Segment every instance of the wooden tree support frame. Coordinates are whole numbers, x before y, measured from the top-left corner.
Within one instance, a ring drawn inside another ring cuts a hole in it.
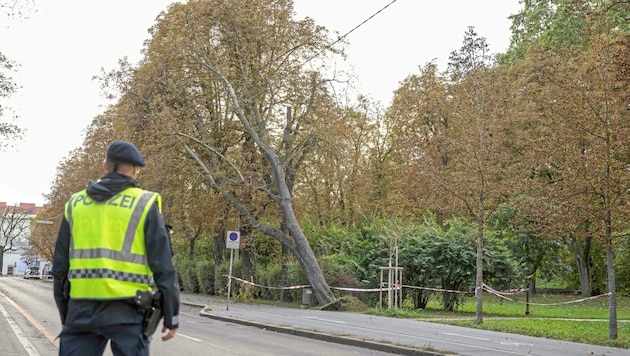
[[[403,267],[379,267],[380,271],[379,298],[379,309],[382,309],[382,305],[384,281],[384,274],[387,270],[387,285],[386,283],[387,292],[388,310],[393,306],[397,308],[402,306],[402,277]]]

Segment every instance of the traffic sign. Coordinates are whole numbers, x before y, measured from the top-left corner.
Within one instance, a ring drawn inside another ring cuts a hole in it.
[[[227,231],[226,247],[229,249],[239,249],[240,239],[240,232],[238,231]]]

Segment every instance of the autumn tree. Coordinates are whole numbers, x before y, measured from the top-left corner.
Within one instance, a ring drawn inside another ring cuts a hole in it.
[[[610,297],[610,338],[616,338],[616,305],[614,253],[620,238],[628,229],[625,217],[628,213],[627,206],[628,175],[627,143],[630,133],[630,118],[623,95],[628,92],[628,80],[620,77],[622,60],[620,55],[630,43],[628,33],[614,33],[608,34],[601,33],[594,36],[586,47],[582,46],[566,47],[552,54],[546,53],[544,60],[538,59],[540,74],[547,78],[545,93],[540,99],[552,121],[557,134],[553,136],[553,157],[547,156],[548,162],[557,167],[553,171],[554,183],[549,187],[558,207],[563,213],[562,226],[566,226],[567,232],[587,239],[596,238],[605,243],[608,290]]]
[[[52,261],[53,259],[55,245],[59,229],[63,215],[63,210],[53,206],[46,206],[41,210],[37,214],[33,219],[30,230],[29,243],[30,254],[34,256],[38,256],[48,261]]]
[[[527,83],[523,87],[537,107],[530,112],[542,134],[539,146],[532,146],[531,152],[539,161],[532,165],[532,182],[538,182],[530,192],[546,217],[540,216],[551,232],[568,237],[579,272],[583,296],[589,296],[591,292],[590,251],[595,242],[606,247],[606,278],[609,294],[609,338],[617,338],[614,254],[620,236],[628,230],[624,218],[627,214],[627,145],[629,124],[627,107],[628,87],[628,66],[627,55],[629,26],[626,19],[630,3],[623,1],[575,1],[558,1],[558,7],[549,14],[549,25],[532,32],[531,41],[525,47],[524,65],[533,67]]]
[[[8,108],[0,103],[0,151],[10,147],[12,141],[20,139],[23,134],[23,129],[8,120],[5,120]],[[13,81],[9,73],[9,72],[15,68],[16,64],[0,52],[0,99],[6,98],[15,93],[18,87]]]
[[[29,13],[36,11],[35,6],[35,2],[31,0],[0,0],[0,15],[9,19],[19,19],[28,18]]]
[[[496,212],[498,207],[514,195],[517,188],[513,184],[512,176],[518,176],[518,138],[512,121],[511,108],[511,99],[508,88],[508,74],[502,67],[495,67],[494,58],[489,52],[485,38],[479,37],[471,26],[464,36],[463,46],[450,54],[448,73],[450,81],[448,88],[449,100],[445,115],[437,116],[442,120],[448,117],[448,126],[425,142],[423,147],[425,151],[421,161],[422,169],[439,193],[448,198],[448,203],[454,208],[466,214],[477,225],[476,294],[476,322],[482,323],[482,307],[484,232],[490,219]]]
[[[238,212],[236,220],[244,224],[242,228],[272,236],[288,248],[299,261],[321,304],[330,301],[333,297],[295,215],[293,198],[304,160],[324,130],[328,130],[326,118],[336,106],[329,95],[327,86],[331,82],[320,69],[328,52],[333,53],[326,31],[309,19],[296,22],[291,1],[197,1],[172,5],[152,29],[152,38],[147,44],[143,61],[135,68],[122,68],[110,77],[120,89],[121,99],[117,105],[121,113],[112,125],[116,128],[124,128],[147,155],[169,151],[179,158],[178,171],[195,179],[194,185],[183,183],[183,188],[205,186],[213,192],[195,190],[194,194],[218,195]]]
[[[30,210],[21,208],[17,204],[12,206],[10,205],[5,206],[0,212],[0,266],[3,266],[4,252],[14,250],[14,244],[18,238],[27,238],[30,227],[31,219],[34,214]]]
[[[359,97],[356,103],[338,111],[331,110],[326,116],[326,125],[335,129],[321,130],[313,149],[304,166],[305,172],[298,183],[305,188],[297,192],[299,199],[295,202],[306,220],[323,227],[332,224],[343,226],[352,226],[364,220],[367,215],[383,215],[394,210],[401,211],[400,201],[396,201],[397,193],[391,182],[390,149],[386,139],[388,132],[378,106],[365,97]]]
[[[430,210],[439,222],[451,217],[452,211],[451,207],[445,203],[444,195],[435,193],[432,186],[430,176],[424,173],[424,166],[422,162],[426,156],[426,147],[434,138],[448,133],[450,116],[448,109],[448,98],[447,79],[439,70],[435,62],[431,62],[419,68],[419,73],[410,75],[402,81],[400,86],[396,89],[392,104],[386,111],[388,138],[388,144],[391,148],[390,158],[395,168],[388,173],[395,177],[395,185],[403,198],[398,204],[412,215],[421,215]],[[443,160],[448,160],[448,154],[443,154]]]
[[[18,116],[11,117],[11,120],[7,120],[7,115],[11,110],[0,102],[0,150],[4,150],[11,146],[12,142],[22,139],[24,132],[23,128],[11,122]],[[0,99],[8,98],[15,93],[18,88],[17,84],[13,80],[10,73],[17,68],[17,64],[12,60],[3,54],[0,49]],[[14,0],[10,1],[4,0],[0,0],[0,16],[5,17],[12,20],[28,18],[28,13],[35,11],[33,7],[34,3],[28,0]]]
[[[103,164],[108,146],[111,141],[111,126],[103,123],[108,121],[111,112],[107,112],[96,117],[86,129],[84,139],[81,147],[76,148],[60,161],[57,167],[56,173],[49,192],[45,196],[48,202],[44,210],[39,211],[36,219],[45,222],[41,224],[35,224],[31,236],[31,245],[44,257],[51,261],[58,230],[63,217],[65,204],[74,193],[86,188],[89,181],[95,181],[104,174]]]

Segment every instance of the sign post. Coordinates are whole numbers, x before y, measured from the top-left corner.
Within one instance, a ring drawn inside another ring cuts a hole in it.
[[[239,249],[240,241],[240,231],[227,231],[226,248],[231,250],[230,256],[228,288],[228,294],[227,299],[226,310],[229,311],[229,305],[231,293],[232,271],[233,260],[234,250]]]

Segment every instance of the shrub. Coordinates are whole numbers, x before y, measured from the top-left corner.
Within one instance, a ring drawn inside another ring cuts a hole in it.
[[[199,292],[206,294],[214,294],[214,288],[215,278],[214,273],[215,265],[213,260],[205,260],[199,261],[196,265],[196,275],[198,283],[199,288]]]
[[[364,312],[368,309],[362,301],[355,297],[347,295],[336,299],[326,305],[322,306],[321,310],[336,311],[359,312]]]
[[[182,284],[181,286],[185,291],[193,293],[199,293],[199,285],[195,265],[196,267],[196,262],[192,260],[188,260],[186,261],[182,261],[178,271]]]
[[[281,287],[281,267],[282,267],[280,262],[272,262],[264,266],[259,266],[256,271],[256,279],[258,284],[269,287]],[[266,288],[261,288],[260,291],[259,297],[263,299],[270,300],[279,300],[280,294],[280,290],[276,289]]]
[[[229,271],[229,267],[230,261],[228,260],[221,263],[218,268],[221,288],[219,290],[217,294],[227,296],[227,287]],[[240,258],[238,259],[234,259],[232,263],[232,276],[238,277],[242,277],[242,262]],[[242,283],[232,279],[230,291],[231,295],[237,297],[240,292],[242,285]]]

